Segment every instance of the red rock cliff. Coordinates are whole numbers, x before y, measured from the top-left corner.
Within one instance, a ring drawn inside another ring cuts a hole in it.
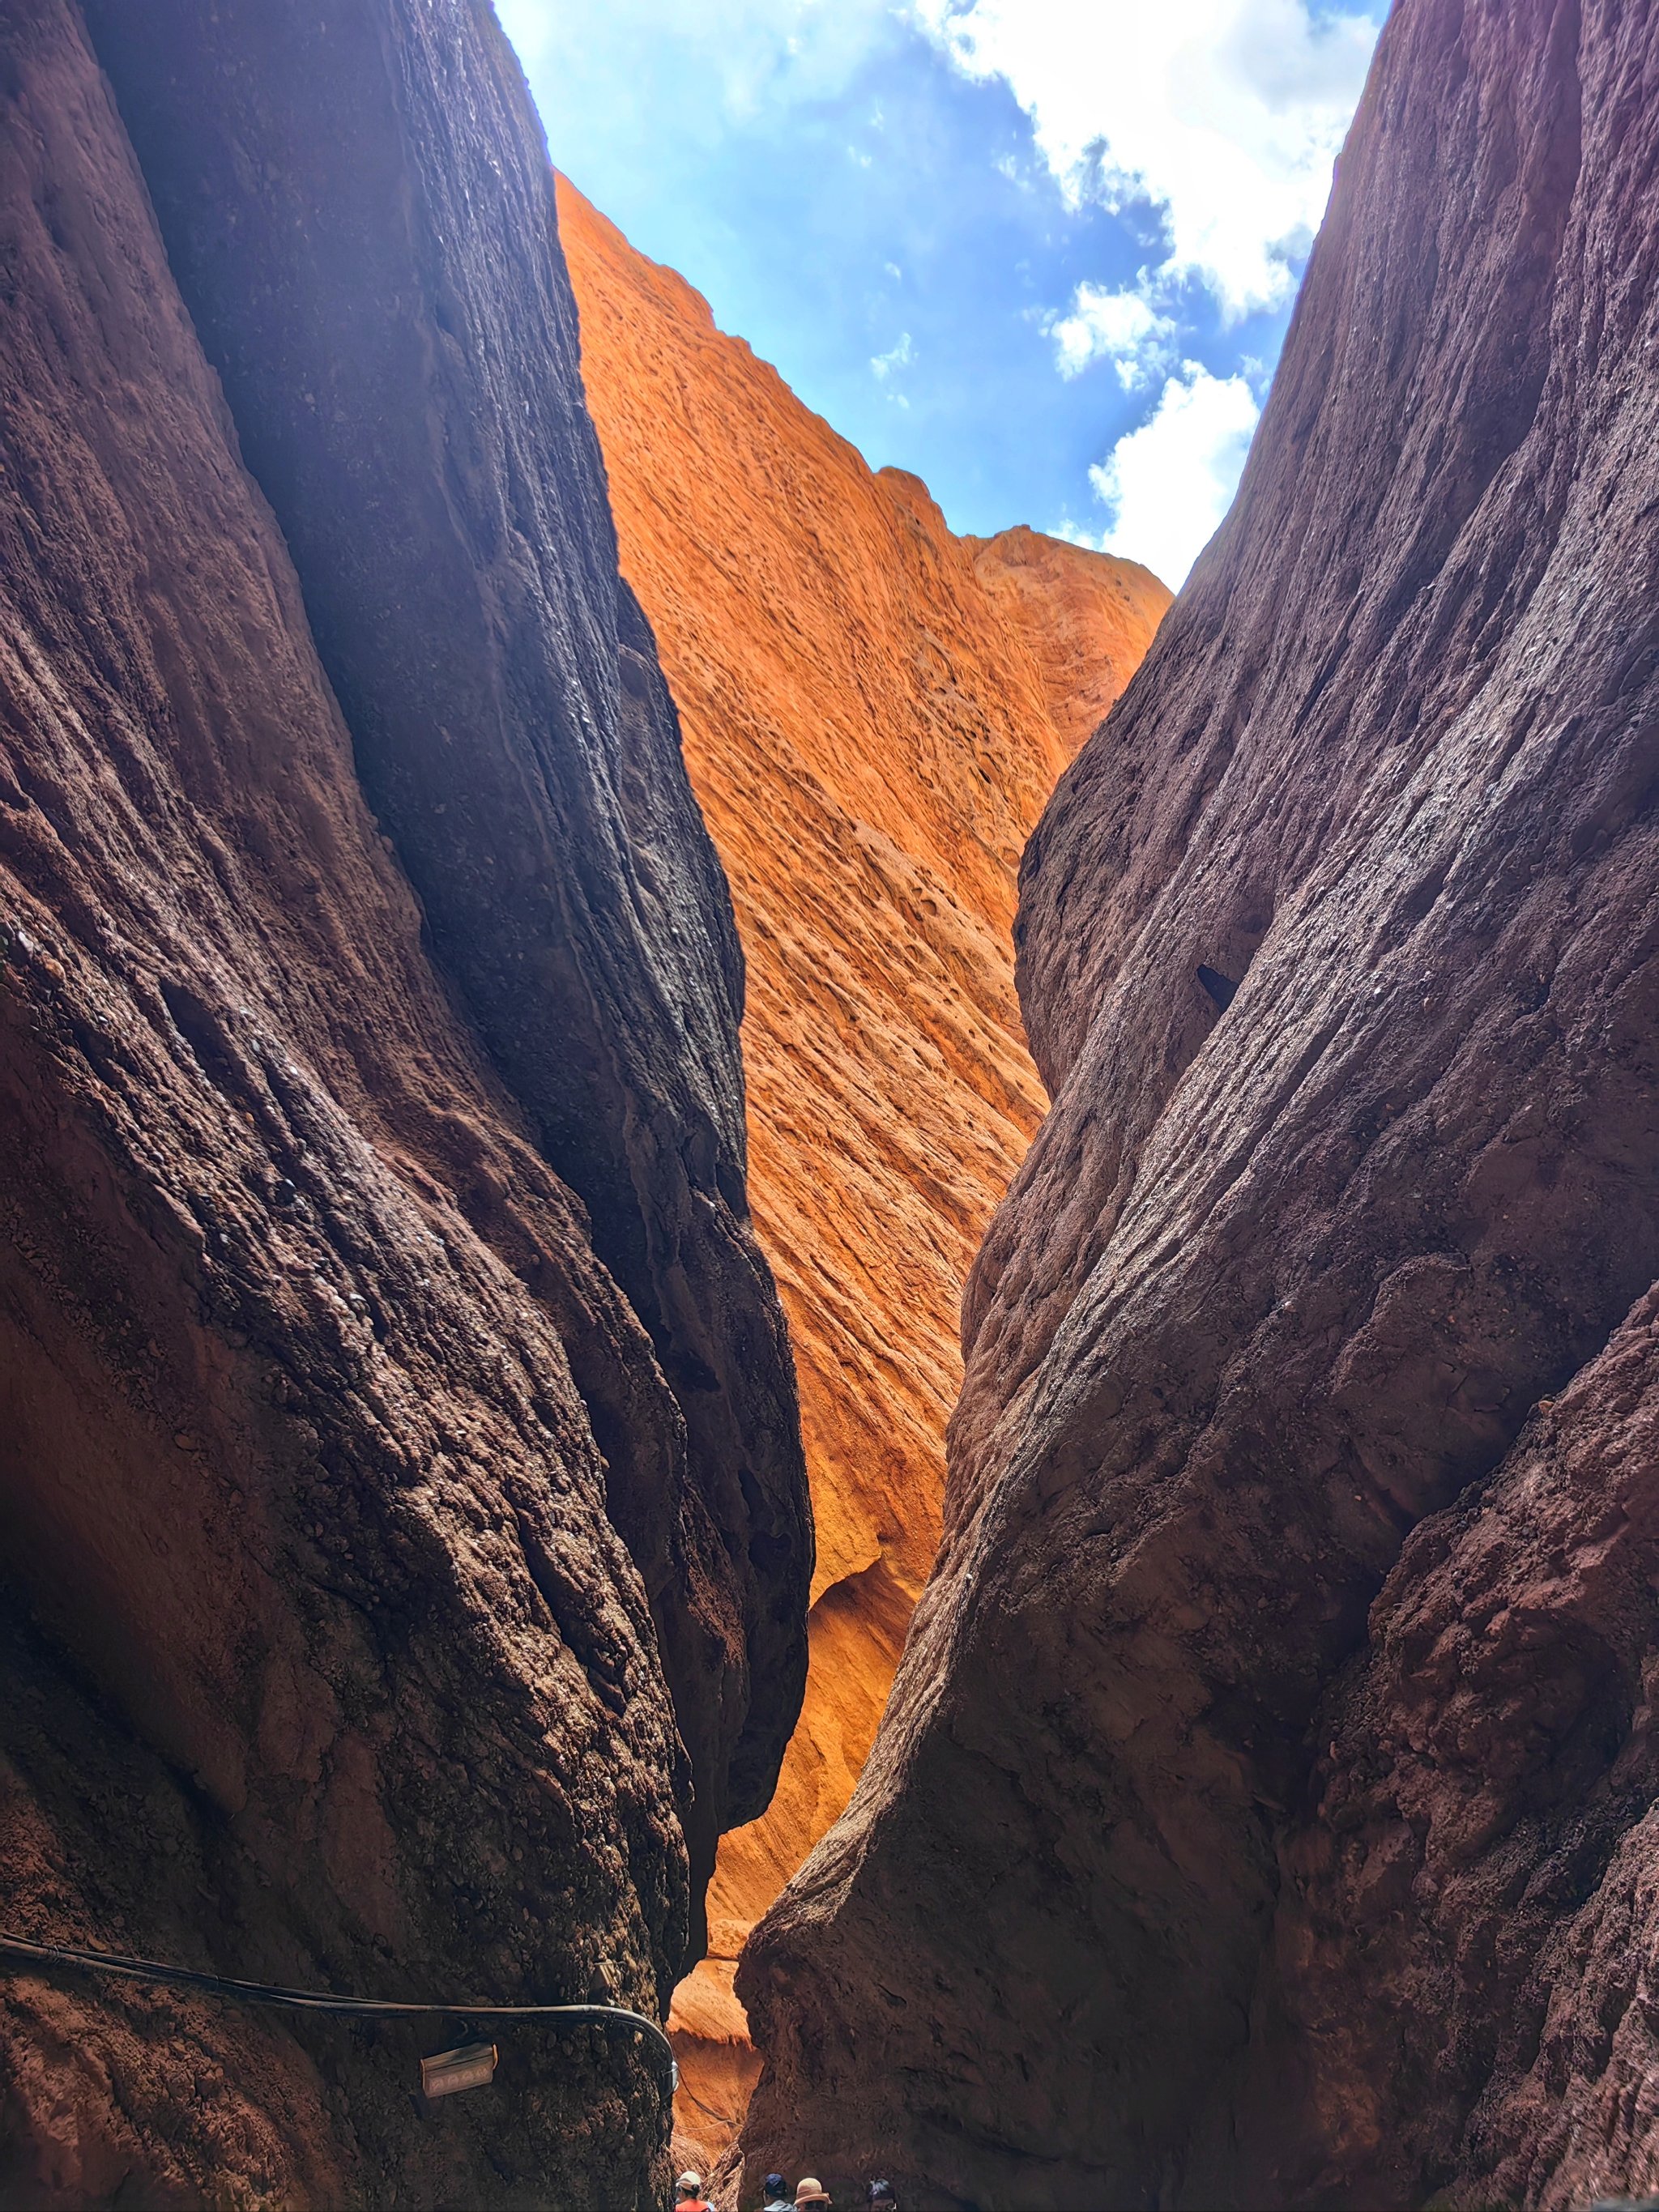
[[[874,471],[739,340],[717,331],[705,302],[678,276],[645,259],[562,179],[560,220],[581,318],[583,370],[609,472],[624,571],[652,619],[683,718],[689,770],[731,878],[750,982],[744,1032],[756,1225],[780,1281],[796,1352],[818,1545],[807,1702],[770,1812],[725,1841],[711,1900],[713,1954],[676,2004],[684,2065],[705,2105],[739,2110],[755,2068],[729,1978],[742,1936],[845,1805],[869,1745],[939,1534],[945,1421],[960,1381],[959,1297],[973,1249],[1038,1122],[1042,1100],[1013,1003],[1010,934],[1018,852],[1061,769],[1135,669],[1170,595],[1144,568],[1018,529],[988,540],[956,538],[915,477]],[[685,2117],[708,2153],[708,2118],[694,2108]]]
[[[1659,1270],[1659,17],[1604,0],[1403,0],[1385,30],[1238,500],[1124,701],[1066,776],[1025,856],[1019,926],[1021,1003],[1054,1104],[976,1263],[940,1553],[853,1808],[752,1938],[737,1980],[767,2063],[744,2140],[751,2167],[895,2172],[907,2207],[1506,2203],[1558,2208],[1658,2184],[1653,1680],[1659,1565],[1651,1286]]]
[[[385,1996],[612,1997],[655,2011],[683,1970],[718,1828],[764,1804],[801,1692],[811,1540],[782,1316],[746,1222],[738,951],[722,875],[692,800],[648,629],[619,578],[543,149],[520,76],[486,7],[353,0],[299,12],[229,0],[88,9],[98,59],[69,0],[0,0],[0,1559],[7,1589],[0,1723],[0,1849],[10,1928],[254,1977]],[[426,2028],[295,2025],[204,1996],[68,1978],[0,1984],[0,2194],[8,2203],[544,2203],[592,2209],[657,2198],[665,2131],[663,2067],[630,2034],[504,2030],[499,2087],[421,2117],[410,2095]]]

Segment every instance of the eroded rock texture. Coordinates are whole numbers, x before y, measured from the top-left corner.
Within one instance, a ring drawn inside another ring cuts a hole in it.
[[[738,954],[720,870],[694,811],[648,630],[618,581],[538,133],[487,8],[185,6],[93,12],[149,177],[67,0],[0,4],[0,1532],[8,1607],[0,1729],[0,1851],[12,1929],[360,1994],[529,2000],[602,1995],[659,2010],[682,1970],[717,1826],[762,1802],[799,1696],[810,1545],[781,1317],[744,1221]],[[70,1978],[0,1984],[0,2197],[27,2203],[653,2203],[665,2141],[662,2069],[626,2034],[504,2031],[499,2087],[421,2114],[413,2058],[445,2029],[308,2027],[198,1997]]]
[[[289,541],[322,659],[346,715],[363,785],[420,896],[434,949],[550,1160],[587,1207],[595,1248],[649,1328],[685,1425],[690,1477],[672,1547],[647,1532],[651,1502],[619,1483],[618,1519],[641,1515],[638,1537],[696,1782],[693,1870],[706,1876],[718,1832],[765,1804],[800,1696],[807,1561],[795,1390],[778,1312],[746,1223],[743,1094],[731,1043],[742,1000],[742,962],[718,865],[683,771],[674,716],[647,628],[618,572],[599,450],[581,398],[574,309],[559,246],[547,153],[517,65],[484,0],[339,0],[315,11],[168,0],[136,13],[121,0],[94,0],[88,13],[143,166],[179,286],[228,397],[246,456]]]
[[[752,2164],[899,2170],[907,2204],[1015,2206],[1510,2203],[1561,2207],[1659,2178],[1653,2081],[1651,1674],[1655,1501],[1650,1287],[1659,1271],[1655,1091],[1659,965],[1659,17],[1601,0],[1405,0],[1384,34],[1238,501],[1122,703],[1065,778],[1024,864],[1020,983],[1028,1029],[1055,1103],[976,1264],[940,1554],[854,1806],[752,1939],[737,1980],[768,2063],[744,2139]]]
[[[711,1898],[711,1954],[677,1998],[674,2025],[689,2086],[711,2111],[738,2113],[757,2067],[730,1979],[744,1936],[848,1801],[939,1538],[945,1421],[960,1382],[960,1292],[976,1243],[1036,1127],[1042,1101],[1013,1001],[1011,935],[1018,854],[1060,773],[1138,665],[1169,594],[1144,568],[1018,529],[988,541],[955,538],[918,479],[869,466],[741,342],[716,330],[706,302],[677,275],[647,260],[562,178],[561,225],[581,317],[583,373],[610,473],[624,572],[650,615],[684,722],[688,767],[732,881],[750,983],[744,1032],[757,1227],[781,1287],[796,1351],[818,1544],[807,1701],[769,1814],[726,1838]],[[685,2107],[686,2152],[702,2164],[714,2147],[707,2112]]]

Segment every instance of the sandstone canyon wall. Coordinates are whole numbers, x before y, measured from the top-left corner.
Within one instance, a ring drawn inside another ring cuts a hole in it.
[[[0,1837],[10,1929],[352,1994],[526,2001],[610,1997],[659,2014],[688,1956],[718,1829],[764,1804],[801,1693],[810,1528],[782,1316],[745,1217],[740,956],[721,872],[692,801],[648,628],[619,578],[539,130],[488,6],[346,0],[302,10],[229,0],[88,10],[64,0],[0,0],[0,1567],[6,1589]],[[32,2204],[558,2203],[592,2211],[656,2200],[663,2177],[665,2074],[650,2045],[614,2030],[504,2032],[497,2087],[422,2112],[413,2060],[444,2028],[297,2024],[190,1993],[64,1977],[0,1984],[0,2197]]]
[[[1659,15],[1611,0],[1401,0],[1383,34],[1238,499],[1124,700],[1062,781],[1023,866],[1018,976],[1028,1032],[1055,1102],[975,1266],[939,1556],[853,1807],[751,1938],[737,1979],[766,2064],[744,2138],[749,2166],[896,2172],[907,2207],[1513,2204],[1554,2208],[1659,2184],[1655,1681],[1659,1542],[1654,1357],[1659,1213]]]
[[[1039,1121],[1042,1101],[1013,1002],[1011,935],[1018,854],[1061,770],[1136,667],[1170,595],[1146,569],[1018,528],[989,540],[955,538],[918,479],[870,467],[740,341],[716,330],[706,302],[676,274],[648,261],[561,178],[561,228],[580,313],[583,371],[608,470],[624,573],[651,617],[683,720],[688,767],[731,879],[750,984],[744,1030],[756,1226],[780,1282],[796,1354],[818,1542],[806,1704],[770,1811],[725,1840],[711,1899],[711,1954],[676,2001],[676,2038],[689,2085],[713,2112],[740,2112],[756,2069],[730,1974],[746,1930],[844,1807],[867,1751],[939,1535],[945,1420],[960,1382],[959,1297],[974,1249]],[[708,2111],[684,2112],[688,2156],[713,2149]]]

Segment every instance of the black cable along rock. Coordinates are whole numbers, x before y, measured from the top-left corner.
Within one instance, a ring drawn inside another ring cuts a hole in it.
[[[621,2021],[654,2037],[669,2057],[671,2093],[678,2087],[678,2069],[671,2042],[663,2028],[647,2016],[626,2008],[590,2002],[532,2005],[497,2005],[399,2001],[346,1996],[264,1984],[132,1957],[70,1946],[43,1944],[0,1931],[0,1959],[101,1972],[120,1978],[203,1990],[240,2003],[343,2015],[387,2018],[437,2015],[465,2021],[543,2018],[586,2019],[595,2021]]]

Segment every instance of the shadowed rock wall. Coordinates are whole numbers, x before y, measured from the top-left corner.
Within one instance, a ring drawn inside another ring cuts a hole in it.
[[[599,447],[582,401],[575,327],[544,144],[518,66],[485,0],[334,0],[316,9],[167,0],[137,14],[120,0],[93,0],[87,14],[139,156],[180,289],[226,390],[245,455],[290,544],[319,653],[346,717],[365,791],[421,899],[434,951],[550,1162],[586,1206],[596,1249],[648,1328],[685,1423],[688,1477],[668,1541],[653,1501],[620,1480],[617,1506],[647,1577],[696,1787],[689,1826],[699,1898],[720,1831],[766,1803],[799,1699],[805,1656],[800,1615],[811,1566],[793,1371],[777,1305],[747,1223],[742,1079],[731,1042],[742,1005],[742,960],[718,863],[692,798],[648,628],[621,582]]]
[[[0,3],[0,1565],[8,1594],[0,1725],[0,1847],[11,1928],[241,1974],[370,1995],[532,1999],[607,1995],[660,2014],[684,1966],[718,1823],[763,1800],[799,1696],[810,1545],[781,1317],[744,1219],[739,960],[720,874],[690,800],[647,630],[617,580],[538,134],[488,9],[145,9],[146,59],[196,72],[177,117],[123,47],[121,10],[100,13],[188,275],[192,179],[241,273],[281,302],[286,349],[222,391],[179,292],[121,118],[66,0]],[[141,1986],[28,1978],[0,1983],[0,2197],[28,2204],[489,2202],[599,2207],[656,2200],[666,2131],[661,2066],[629,2035],[505,2030],[497,2087],[421,2113],[414,2057],[453,2033],[300,2023]],[[336,441],[332,475],[293,428],[314,416]],[[350,160],[376,165],[374,191],[334,203]],[[311,635],[314,623],[351,710],[343,720]],[[269,463],[275,518],[242,459]],[[306,546],[305,597],[279,520]]]
[[[1453,2200],[1560,2206],[1659,2179],[1651,2078],[1653,1468],[1650,1287],[1659,1268],[1655,1018],[1659,1015],[1659,21],[1601,0],[1402,0],[1383,35],[1238,500],[1124,700],[1064,780],[1025,856],[1019,929],[1022,1006],[1054,1104],[976,1263],[939,1558],[854,1806],[752,1938],[737,1979],[767,2064],[744,2138],[751,2166],[897,2172],[907,2206],[1354,2205]]]
[[[716,330],[708,304],[678,275],[647,260],[561,178],[560,223],[580,313],[583,374],[606,459],[625,573],[651,616],[684,721],[689,770],[730,876],[751,986],[744,1028],[756,1226],[779,1279],[796,1351],[818,1543],[806,1704],[768,1814],[725,1838],[710,1898],[711,1952],[677,1997],[673,2023],[688,2088],[712,2111],[739,2114],[757,2065],[730,1977],[746,1931],[845,1806],[872,1735],[939,1534],[945,1420],[960,1382],[960,1291],[976,1243],[1038,1123],[1042,1102],[1014,1005],[1011,936],[1018,852],[1061,770],[1135,668],[1170,595],[1145,568],[1019,528],[986,541],[956,537],[917,478],[869,465],[738,339]],[[714,2146],[708,2113],[682,2100],[687,2160],[702,2167]]]

